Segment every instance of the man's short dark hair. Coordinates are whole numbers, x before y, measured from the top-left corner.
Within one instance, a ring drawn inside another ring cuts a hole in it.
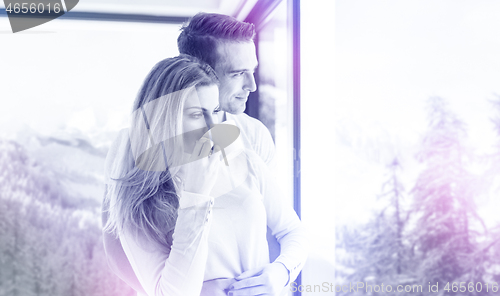
[[[179,52],[182,54],[188,54],[196,57],[214,68],[218,62],[217,45],[224,42],[248,42],[253,41],[255,34],[254,24],[242,22],[230,16],[212,13],[199,13],[194,16],[181,28],[181,32],[177,40]]]

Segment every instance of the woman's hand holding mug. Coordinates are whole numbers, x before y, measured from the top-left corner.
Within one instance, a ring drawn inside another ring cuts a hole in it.
[[[220,167],[221,163],[219,155],[214,155],[221,150],[219,146],[216,145],[212,147],[212,141],[207,138],[203,137],[197,141],[190,159],[187,164],[182,165],[184,184],[184,190],[189,192],[206,195],[209,195],[216,181],[219,167]]]

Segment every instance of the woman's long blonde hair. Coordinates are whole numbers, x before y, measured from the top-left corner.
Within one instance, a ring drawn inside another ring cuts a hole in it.
[[[117,235],[127,226],[144,235],[150,240],[169,248],[172,243],[172,235],[177,217],[179,184],[178,169],[174,164],[179,161],[183,151],[182,134],[182,117],[185,99],[196,91],[196,87],[218,84],[218,78],[211,67],[188,55],[182,55],[163,60],[156,64],[147,76],[137,96],[133,106],[132,122],[128,135],[124,135],[108,154],[107,165],[107,181],[104,207],[109,215],[104,230]]]

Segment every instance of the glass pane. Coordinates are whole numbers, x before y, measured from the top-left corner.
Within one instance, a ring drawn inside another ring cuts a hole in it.
[[[334,1],[310,0],[312,1],[300,1],[300,49],[301,71],[300,75],[301,83],[301,154],[301,190],[302,220],[308,231],[310,240],[310,250],[308,260],[302,274],[303,295],[335,295],[334,287],[335,283],[335,214],[344,210],[337,206],[336,191],[339,185],[334,178],[336,167],[334,162],[337,152],[334,146],[334,137],[335,133],[334,116],[337,106],[333,103],[335,98],[334,59],[334,32],[333,28],[334,18]],[[351,198],[347,196],[342,198]]]
[[[364,282],[365,288],[362,293],[371,294],[384,284],[385,291],[404,291],[414,295],[421,290],[450,294],[459,290],[465,295],[482,294],[488,288],[485,283],[500,276],[499,192],[499,83],[500,20],[497,15],[500,3],[495,1],[392,1],[376,2],[363,1],[337,1],[336,28],[336,139],[336,160],[335,175],[338,207],[343,209],[337,216],[338,243],[337,276],[339,283]]]
[[[259,104],[259,118],[266,126],[270,131],[276,146],[276,151],[277,169],[276,174],[279,185],[292,204],[293,202],[293,155],[292,132],[293,125],[292,110],[293,105],[292,94],[290,90],[291,76],[291,66],[289,53],[291,52],[289,38],[287,29],[287,2],[283,0],[273,13],[271,18],[259,32],[258,39],[258,52],[259,66],[258,70],[259,84],[258,88]]]
[[[104,178],[103,171],[106,152],[117,131],[128,125],[128,118],[134,98],[144,78],[155,63],[165,57],[177,55],[176,39],[179,25],[172,25],[56,20],[26,31],[12,34],[7,17],[0,17],[0,32],[2,64],[0,68],[1,93],[0,124],[0,234],[0,276],[5,294],[32,295],[136,295],[131,289],[114,275],[108,267],[102,246],[101,211]]]

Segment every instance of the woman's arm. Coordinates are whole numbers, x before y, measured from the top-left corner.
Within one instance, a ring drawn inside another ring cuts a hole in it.
[[[211,223],[211,215],[213,203],[213,198],[205,195],[183,192],[180,202],[180,207],[178,211],[178,216],[173,236],[173,244],[170,250],[148,240],[143,234],[127,229],[119,236],[124,250],[140,283],[148,295],[177,296],[199,296],[202,287],[208,249],[207,238]]]
[[[180,169],[183,181],[183,190],[180,195],[176,224],[174,230],[172,247],[168,248],[148,240],[143,233],[127,227],[120,235],[120,241],[134,271],[141,285],[149,296],[199,296],[203,283],[208,251],[208,235],[210,230],[212,211],[214,200],[209,194],[217,178],[220,162],[218,153],[214,153],[212,157],[207,157],[210,152],[211,144],[209,139],[201,138],[195,145],[192,156],[195,160],[183,165]]]

